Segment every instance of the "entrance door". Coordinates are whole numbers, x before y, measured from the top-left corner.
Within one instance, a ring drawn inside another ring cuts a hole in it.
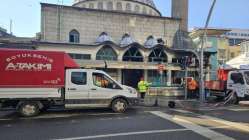
[[[142,70],[133,70],[125,69],[123,70],[122,71],[122,84],[133,87],[133,88],[137,88],[137,85],[140,80],[140,78],[144,75],[144,71]]]

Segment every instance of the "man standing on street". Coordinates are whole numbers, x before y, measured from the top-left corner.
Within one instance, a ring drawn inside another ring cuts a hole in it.
[[[137,86],[138,86],[138,89],[141,96],[141,99],[145,99],[144,98],[149,86],[149,83],[146,81],[145,81],[143,77],[141,77],[139,82]]]

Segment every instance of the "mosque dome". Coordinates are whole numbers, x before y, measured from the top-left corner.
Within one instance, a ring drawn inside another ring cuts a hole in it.
[[[155,16],[161,16],[161,14],[157,9],[155,5],[153,0],[74,0],[74,2],[73,6],[85,8],[95,9],[106,10],[123,12],[139,14]]]

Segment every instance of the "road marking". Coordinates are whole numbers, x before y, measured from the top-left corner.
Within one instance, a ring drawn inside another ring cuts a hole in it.
[[[182,111],[198,115],[198,117],[200,117],[204,119],[208,119],[208,120],[217,122],[231,127],[244,131],[249,132],[249,126],[246,125],[241,123],[229,121],[222,119],[218,118],[205,115],[196,114],[196,113],[184,110],[176,110],[174,111],[179,111],[183,112]]]
[[[242,111],[249,111],[249,109],[246,108],[242,109],[236,108],[238,109],[235,108],[231,108],[233,109],[229,109],[227,110],[239,112]]]
[[[111,137],[124,136],[135,135],[150,134],[160,133],[175,132],[188,131],[188,129],[169,129],[167,130],[158,130],[144,131],[134,132],[118,133],[112,134],[100,135],[90,136],[76,137],[70,138],[54,139],[55,140],[82,140],[89,139],[104,138]]]
[[[86,114],[82,113],[75,113],[73,114],[45,114],[40,116],[28,118],[23,117],[15,118],[4,118],[0,119],[0,121],[9,121],[18,119],[19,120],[30,120],[45,119],[49,119],[64,118],[72,117],[83,116],[96,116],[111,115],[119,115],[123,113],[90,113]]]
[[[233,122],[222,119],[209,116],[202,115],[201,117],[205,119],[209,119],[209,120],[217,122],[222,124],[227,125],[240,130],[244,131],[249,132],[249,126],[245,125],[241,123]]]
[[[158,111],[151,111],[151,113],[162,118],[173,122],[188,129],[193,131],[203,136],[212,140],[236,140],[232,138],[224,135],[222,134],[209,129],[210,128],[203,127],[192,122],[187,120],[182,119],[176,116],[169,115],[165,113]]]
[[[7,121],[12,120],[14,119],[0,119],[0,121]]]
[[[172,111],[176,111],[182,113],[189,113],[189,111],[177,109],[169,109]]]

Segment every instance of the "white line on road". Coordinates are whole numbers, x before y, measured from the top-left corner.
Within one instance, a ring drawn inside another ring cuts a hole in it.
[[[244,111],[249,111],[249,109],[247,108],[232,108],[227,110],[239,112]]]
[[[182,113],[191,113],[189,111],[178,109],[169,109],[172,111],[176,111]]]
[[[110,134],[102,135],[88,136],[78,137],[70,138],[54,139],[55,140],[81,140],[90,139],[103,138],[112,137],[123,136],[136,135],[149,134],[162,133],[173,132],[188,131],[188,129],[169,129],[167,130],[156,130],[146,131],[134,132],[120,133]]]
[[[198,115],[198,117],[200,117],[204,119],[208,119],[208,120],[217,122],[231,127],[244,131],[249,132],[249,126],[248,126],[245,124],[240,123],[236,122],[229,121],[222,119],[218,118],[205,115],[200,115],[193,112],[188,111],[184,110],[182,110],[178,109],[180,110],[176,110],[174,111],[182,112],[186,112]]]
[[[12,120],[14,119],[9,119],[5,118],[7,119],[0,119],[0,121],[7,121]]]
[[[110,137],[127,136],[135,135],[150,134],[162,133],[177,132],[190,131],[189,129],[185,128],[181,129],[175,129],[159,130],[144,131],[134,132],[118,133],[111,134],[99,135],[91,136],[75,137],[69,138],[53,139],[54,140],[81,140],[90,139],[105,138]],[[218,129],[231,128],[228,126],[216,126],[214,127],[209,127],[207,128],[214,129]]]
[[[82,116],[97,116],[112,115],[119,115],[122,113],[90,113],[86,114],[80,113],[68,114],[70,113],[65,114],[67,113],[63,114],[57,114],[53,113],[55,114],[47,114],[35,117],[29,118],[22,117],[18,118],[4,118],[0,119],[0,121],[9,121],[17,119],[24,120],[29,120],[44,119],[48,119],[63,118],[73,117]]]
[[[206,116],[202,115],[201,117],[205,119],[206,119],[217,122],[222,124],[227,125],[240,130],[244,131],[249,132],[249,126],[245,125],[241,123],[233,122],[222,119],[209,116]]]
[[[232,138],[227,136],[220,133],[214,131],[208,128],[204,127],[203,127],[192,122],[187,120],[182,119],[176,116],[169,115],[165,113],[158,111],[151,111],[151,113],[162,118],[173,122],[188,129],[193,131],[203,136],[212,140],[235,140]]]

